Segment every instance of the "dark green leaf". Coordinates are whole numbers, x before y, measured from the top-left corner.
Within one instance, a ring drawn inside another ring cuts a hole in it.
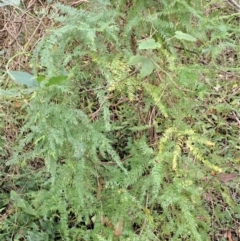
[[[45,76],[41,75],[38,75],[40,76],[37,76],[37,80],[39,83],[45,80]]]
[[[33,209],[27,201],[21,198],[21,197],[18,193],[13,190],[10,193],[10,198],[11,198],[13,203],[15,206],[20,208],[25,212],[32,215],[35,215],[35,211]]]
[[[56,76],[52,77],[49,79],[47,84],[46,85],[46,86],[57,85],[61,83],[67,79],[69,77],[65,76],[59,75],[61,76]]]
[[[24,209],[26,208],[26,204],[25,202],[18,193],[13,190],[10,192],[10,198],[12,199],[13,203],[16,207],[19,207]]]

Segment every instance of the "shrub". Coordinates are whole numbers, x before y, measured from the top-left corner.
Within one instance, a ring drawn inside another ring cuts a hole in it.
[[[222,75],[228,76],[228,71],[234,72],[237,66],[234,59],[229,62],[222,58],[228,50],[238,54],[239,42],[235,20],[235,15],[226,14],[219,18],[209,4],[196,1],[163,1],[159,3],[155,1],[95,1],[94,3],[77,8],[56,4],[56,10],[53,16],[56,24],[39,44],[33,54],[32,65],[39,87],[29,94],[26,108],[25,122],[22,127],[12,155],[8,158],[7,165],[20,167],[15,191],[11,191],[8,200],[12,201],[8,209],[11,214],[2,224],[2,239],[11,240],[5,231],[11,225],[11,236],[18,240],[115,240],[210,240],[212,218],[219,217],[221,210],[211,213],[208,206],[210,187],[217,191],[220,185],[216,176],[225,170],[223,165],[229,162],[237,164],[239,152],[237,129],[237,109],[240,105],[230,93],[236,89],[237,77],[224,84]],[[236,216],[236,209],[228,194],[227,187],[219,197],[225,204],[232,208],[231,216]],[[23,193],[17,187],[27,183]],[[236,118],[229,123],[231,112]],[[58,76],[68,76],[60,81]]]

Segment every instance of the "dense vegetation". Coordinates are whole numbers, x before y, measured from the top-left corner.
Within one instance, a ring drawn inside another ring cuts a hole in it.
[[[8,12],[25,14],[25,18],[36,16],[40,19],[38,24],[34,22],[33,33],[22,43],[15,38],[15,47],[22,46],[19,51],[9,56],[3,51],[0,56],[3,64],[1,68],[1,147],[0,239],[22,241],[83,240],[130,240],[191,240],[195,241],[218,240],[234,241],[240,238],[239,222],[240,186],[238,173],[240,164],[239,111],[240,83],[240,45],[239,10],[236,2],[217,1],[139,0],[93,0],[61,4],[46,4],[42,11],[32,6],[3,6],[5,16]],[[44,21],[45,31],[41,38],[39,27]]]

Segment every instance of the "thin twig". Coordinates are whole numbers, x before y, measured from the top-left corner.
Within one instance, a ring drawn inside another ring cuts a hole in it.
[[[233,112],[232,112],[235,118],[239,125],[240,125],[240,121],[236,113],[235,112],[234,110]]]
[[[228,0],[227,2],[239,11],[240,11],[240,5],[234,0]]]

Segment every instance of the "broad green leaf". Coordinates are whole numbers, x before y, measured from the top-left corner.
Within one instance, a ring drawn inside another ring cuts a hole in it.
[[[151,74],[155,67],[155,66],[151,59],[150,58],[138,55],[136,56],[134,56],[130,58],[129,63],[129,64],[139,66],[140,68],[140,73],[142,77],[146,77],[146,76]]]
[[[36,215],[35,212],[28,202],[21,198],[21,197],[18,193],[13,190],[10,193],[10,197],[12,201],[15,206],[20,208],[25,212],[32,215]]]
[[[145,59],[146,57],[138,55],[134,56],[132,56],[129,61],[129,64],[132,65],[136,65],[142,63]]]
[[[25,202],[18,193],[13,190],[10,192],[10,198],[11,198],[13,203],[16,207],[20,207],[20,208],[24,209],[26,208],[26,204]]]
[[[0,8],[1,7],[9,5],[18,6],[20,5],[20,0],[1,0],[0,4]]]
[[[206,48],[202,49],[201,54],[204,54],[212,52],[214,48],[211,44],[208,48]]]
[[[12,91],[8,91],[0,89],[0,95],[2,95],[8,97],[13,97],[21,95],[20,94],[16,92]]]
[[[188,34],[184,33],[180,31],[176,31],[175,33],[175,37],[180,40],[184,40],[194,42],[197,40],[196,38]]]
[[[26,72],[16,71],[9,71],[9,75],[11,79],[18,83],[18,84],[25,85],[28,87],[32,88],[33,87],[37,87],[38,85],[38,83],[35,77],[32,75]]]
[[[156,43],[154,39],[149,39],[142,41],[139,45],[139,49],[153,49],[160,48],[161,46],[161,44],[157,42]]]
[[[46,85],[46,86],[57,85],[66,80],[67,78],[67,76],[66,76],[60,75],[62,76],[56,76],[52,77],[49,79],[47,84]]]
[[[41,75],[38,75],[40,76],[36,76],[38,77],[36,78],[39,83],[43,82],[45,80],[45,76]]]
[[[23,209],[23,211],[31,215],[35,216],[36,214],[36,213],[29,203],[26,201],[25,200],[26,208]]]
[[[142,77],[145,77],[151,74],[155,67],[154,63],[148,58],[144,58],[146,59],[142,62],[140,73]]]
[[[3,207],[9,203],[9,195],[5,193],[1,193],[0,196],[0,208],[1,206],[0,211],[1,213],[5,208]]]

